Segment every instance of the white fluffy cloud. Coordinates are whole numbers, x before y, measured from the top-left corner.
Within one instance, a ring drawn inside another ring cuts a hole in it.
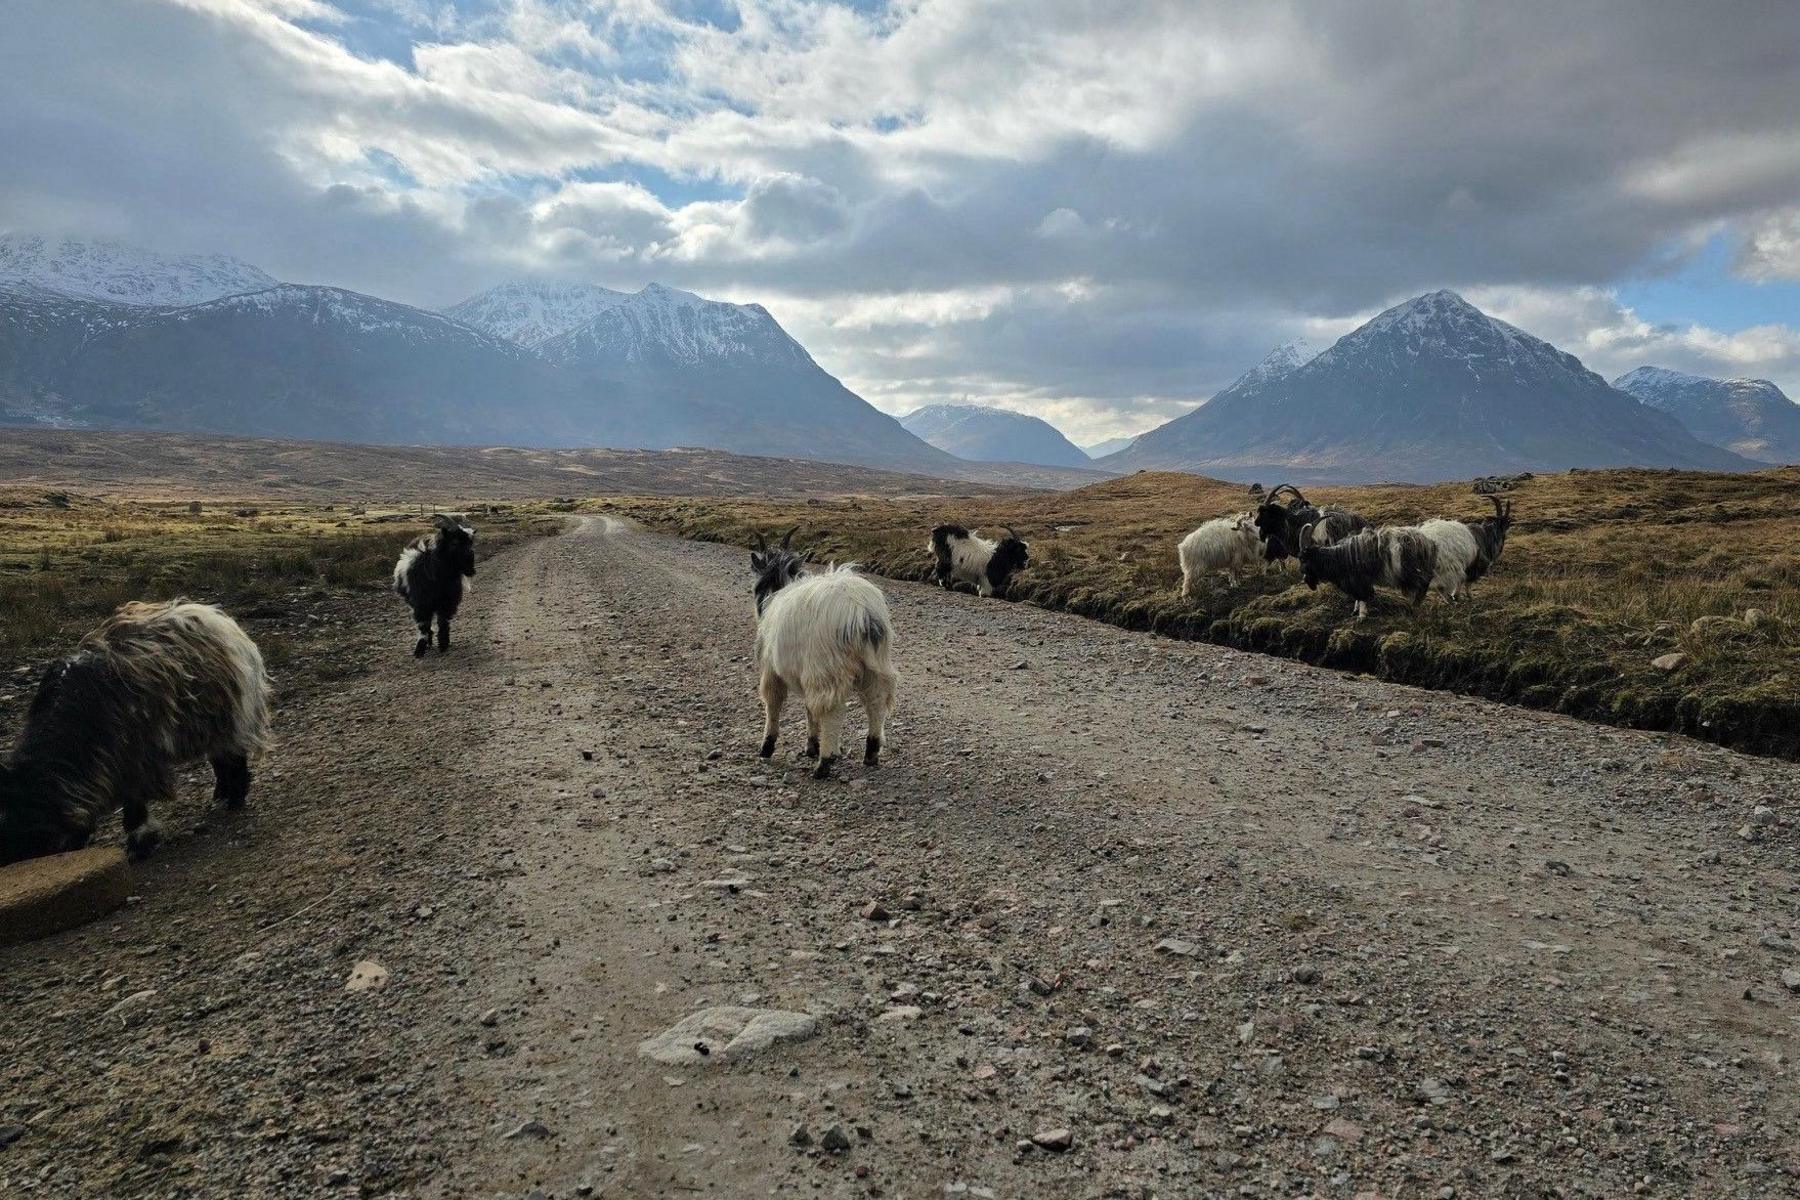
[[[1478,3],[1344,5],[1314,0],[1236,6],[903,0],[884,6],[785,0],[140,0],[119,6],[12,0],[0,63],[0,213],[41,232],[114,235],[169,249],[225,249],[289,278],[324,280],[434,306],[523,273],[635,287],[651,279],[769,305],[828,367],[890,411],[964,395],[1047,415],[1083,438],[1138,430],[1199,401],[1287,337],[1326,335],[1398,298],[1437,286],[1461,287],[1611,372],[1642,361],[1765,374],[1796,387],[1793,320],[1777,313],[1749,328],[1650,327],[1609,297],[1620,280],[1680,263],[1709,238],[1728,240],[1744,280],[1800,279],[1800,147],[1791,116],[1800,65],[1768,48],[1800,43],[1800,5],[1736,10],[1729,22],[1694,6],[1604,2],[1547,12]]]

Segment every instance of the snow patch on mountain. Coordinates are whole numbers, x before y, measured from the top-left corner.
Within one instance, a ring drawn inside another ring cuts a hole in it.
[[[534,349],[553,339],[585,325],[604,313],[630,301],[631,294],[589,284],[512,283],[497,286],[444,310],[448,317]]]
[[[1296,339],[1274,348],[1264,359],[1238,379],[1233,386],[1246,384],[1251,385],[1267,383],[1286,375],[1308,362],[1318,354],[1317,348],[1304,339]]]
[[[173,306],[201,303],[227,295],[270,288],[280,282],[254,266],[225,255],[169,255],[112,242],[46,238],[38,235],[0,234],[0,283],[30,285],[70,297],[128,305]]]

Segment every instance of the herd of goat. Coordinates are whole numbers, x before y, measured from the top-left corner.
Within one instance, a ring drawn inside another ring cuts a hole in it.
[[[212,764],[217,802],[241,807],[250,792],[250,758],[268,744],[271,685],[256,643],[216,605],[178,601],[127,604],[47,670],[33,698],[16,746],[0,766],[0,864],[81,848],[113,809],[122,808],[128,850],[136,858],[148,854],[160,838],[150,805],[174,797],[178,769],[203,761]],[[864,763],[877,764],[896,690],[892,624],[884,593],[849,564],[806,572],[812,554],[794,549],[791,530],[773,546],[761,535],[751,555],[757,623],[755,651],[765,721],[760,756],[774,753],[781,710],[791,695],[805,706],[814,777],[828,778],[838,758],[841,728],[850,696],[859,696],[868,716]],[[1455,601],[1500,558],[1511,521],[1511,501],[1490,495],[1495,515],[1474,521],[1434,519],[1415,526],[1376,526],[1352,511],[1312,505],[1296,488],[1283,484],[1252,510],[1203,523],[1178,545],[1184,597],[1203,574],[1219,571],[1235,584],[1236,572],[1297,557],[1306,585],[1331,584],[1353,598],[1359,620],[1378,586],[1398,590],[1417,606],[1433,588]],[[473,528],[439,514],[435,531],[405,546],[393,571],[393,587],[410,609],[418,632],[413,655],[425,655],[435,634],[440,653],[449,650],[451,623],[476,572]],[[1029,564],[1029,544],[1010,528],[997,540],[948,523],[930,531],[932,576],[943,588],[970,587],[983,597],[1004,593],[1012,576]]]

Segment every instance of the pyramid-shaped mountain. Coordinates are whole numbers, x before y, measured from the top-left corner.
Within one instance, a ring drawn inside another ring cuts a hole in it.
[[[1308,361],[1281,371],[1253,370],[1194,411],[1154,429],[1099,465],[1123,471],[1149,468],[1186,470],[1238,479],[1438,481],[1497,473],[1577,467],[1662,466],[1712,470],[1746,470],[1756,465],[1727,450],[1701,442],[1668,415],[1639,403],[1552,345],[1487,315],[1451,291],[1437,291],[1388,309]]]

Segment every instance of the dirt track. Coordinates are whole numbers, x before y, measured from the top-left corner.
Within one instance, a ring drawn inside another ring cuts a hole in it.
[[[1800,969],[1794,766],[1112,629],[1028,608],[891,583],[902,692],[886,765],[821,785],[805,778],[796,709],[775,762],[758,761],[748,573],[741,552],[668,540],[598,520],[485,563],[452,656],[412,663],[408,623],[388,596],[309,613],[305,687],[284,697],[279,748],[242,818],[204,812],[194,782],[129,910],[91,927],[0,956],[0,1193],[11,1195],[825,1196],[1574,1195],[1791,1195],[1800,1190],[1800,997],[1780,977]],[[637,1043],[701,1006],[738,1003],[819,1013],[820,1033],[737,1064],[671,1068],[637,1055]],[[360,958],[392,972],[383,990],[343,990]],[[1738,834],[1760,803],[1778,814],[1749,841]],[[1045,1151],[1029,1139],[1060,1127],[1073,1145]]]

